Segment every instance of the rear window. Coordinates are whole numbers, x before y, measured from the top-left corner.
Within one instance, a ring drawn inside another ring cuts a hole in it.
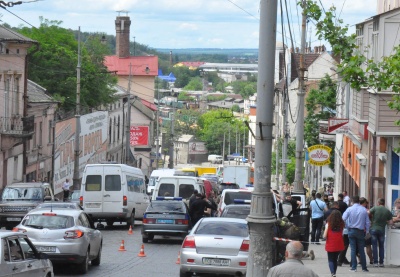
[[[246,219],[247,217],[250,213],[250,206],[236,207],[238,206],[234,207],[226,208],[221,215],[221,217],[226,217],[235,218]]]
[[[101,177],[103,176],[99,175],[87,175],[86,180],[85,192],[86,191],[101,191],[101,185],[102,187],[101,180],[102,182]]]
[[[42,190],[41,188],[27,187],[22,188],[18,187],[6,187],[3,192],[2,199],[5,200],[36,200],[43,199],[43,195]]]
[[[240,188],[238,184],[234,183],[221,183],[219,186],[219,191],[221,192],[226,189],[238,189]]]
[[[229,222],[223,221],[219,222],[213,221],[209,222],[205,222],[203,221],[198,227],[195,233],[196,234],[222,235],[228,236],[247,237],[248,235],[248,229],[247,224],[235,222]]]
[[[226,192],[224,198],[224,202],[226,205],[233,204],[235,199],[251,200],[251,192],[239,191],[237,192]]]
[[[177,212],[185,212],[182,202],[162,201],[152,201],[152,203],[148,206],[147,211],[148,212],[172,212],[170,211]]]
[[[52,229],[64,229],[69,228],[74,226],[74,221],[73,217],[69,216],[47,215],[37,214],[33,214],[35,215],[28,215],[23,219],[24,220],[20,223],[25,226],[40,229],[45,229],[43,228]]]
[[[194,191],[194,186],[191,184],[180,184],[179,189],[179,193],[178,197],[183,197],[181,198],[187,199],[191,197]]]
[[[174,196],[175,190],[175,185],[171,183],[162,183],[161,185],[160,183],[159,189],[158,196]]]
[[[121,179],[120,175],[106,175],[105,178],[105,191],[121,191]]]

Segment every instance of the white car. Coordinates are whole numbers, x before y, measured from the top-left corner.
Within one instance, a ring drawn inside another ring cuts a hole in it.
[[[96,266],[100,264],[102,247],[102,235],[100,231],[95,229],[93,223],[86,213],[82,210],[65,208],[49,209],[44,208],[31,211],[24,217],[20,224],[16,226],[17,230],[27,235],[39,251],[45,252],[50,260],[54,263],[73,263],[81,274],[86,274],[90,260],[92,265]]]
[[[1,242],[0,245],[0,277],[11,276],[47,277],[54,277],[52,262],[47,257],[47,255],[38,251],[26,235],[18,232],[5,231],[1,230],[0,235]]]

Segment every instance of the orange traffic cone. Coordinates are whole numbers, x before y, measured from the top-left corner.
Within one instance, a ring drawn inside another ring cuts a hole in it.
[[[142,244],[140,251],[138,255],[138,257],[146,257],[144,250],[144,245]]]
[[[126,251],[124,244],[124,240],[122,240],[120,247],[118,251]]]
[[[180,264],[180,250],[178,253],[178,257],[176,263],[176,264]]]
[[[128,235],[132,235],[133,233],[132,226],[131,224],[128,232]]]

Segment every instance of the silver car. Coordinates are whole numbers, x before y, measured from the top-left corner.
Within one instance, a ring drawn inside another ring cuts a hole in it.
[[[95,229],[92,221],[84,211],[75,209],[60,209],[37,209],[30,212],[24,217],[20,224],[16,226],[17,230],[27,235],[39,251],[45,252],[53,263],[72,263],[77,264],[77,270],[83,274],[87,272],[89,262],[96,266],[100,264],[102,247],[102,235],[100,231]]]
[[[181,277],[194,275],[192,273],[201,274],[225,274],[238,276],[245,275],[247,266],[249,246],[249,234],[247,221],[243,219],[229,218],[212,217],[210,218],[202,218],[194,227],[184,240],[181,247],[180,272]]]
[[[41,204],[40,204],[34,209],[72,209],[83,210],[83,208],[78,204],[80,203],[68,202],[46,202]]]
[[[37,250],[25,234],[0,230],[0,237],[1,241],[0,246],[0,277],[7,276],[18,276],[41,277],[54,277],[52,262],[47,257],[47,255],[39,252]]]

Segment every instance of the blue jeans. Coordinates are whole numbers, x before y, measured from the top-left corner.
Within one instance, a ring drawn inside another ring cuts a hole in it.
[[[370,231],[372,243],[372,247],[373,253],[374,264],[377,264],[378,262],[378,245],[379,247],[379,263],[382,264],[383,264],[384,258],[384,247],[385,237],[385,233],[379,230],[373,230],[371,229]]]
[[[364,247],[365,247],[365,237],[364,230],[362,230],[354,228],[350,228],[349,227],[348,232],[349,241],[351,249],[351,269],[356,269],[357,267],[357,259],[356,257],[357,249],[360,256],[361,265],[363,270],[367,270],[366,263],[366,259]]]
[[[341,252],[342,251],[337,251],[339,252],[327,252],[328,256],[328,263],[331,273],[332,274],[336,274],[338,261],[338,257]]]

